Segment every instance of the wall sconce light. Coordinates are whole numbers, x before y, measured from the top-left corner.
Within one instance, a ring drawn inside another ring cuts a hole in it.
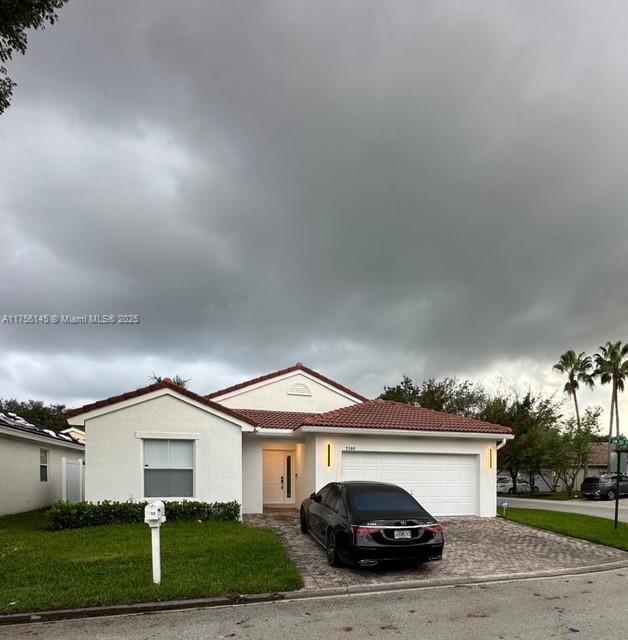
[[[328,443],[327,446],[327,467],[331,467],[331,444]]]

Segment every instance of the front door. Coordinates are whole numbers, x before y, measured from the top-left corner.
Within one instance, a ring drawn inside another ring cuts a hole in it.
[[[289,451],[271,450],[265,450],[263,453],[263,500],[264,504],[289,504],[295,502],[294,493],[294,452]]]

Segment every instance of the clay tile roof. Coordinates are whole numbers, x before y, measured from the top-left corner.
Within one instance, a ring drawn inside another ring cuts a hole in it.
[[[608,443],[594,443],[591,447],[591,452],[589,462],[588,464],[591,466],[602,466],[606,467],[608,464]]]
[[[257,426],[264,428],[286,428],[295,429],[300,426],[306,418],[314,417],[321,414],[302,412],[264,410],[254,409],[236,409],[237,413],[247,417],[255,422]]]
[[[299,362],[290,367],[263,375],[231,386],[211,393],[204,397],[211,399],[245,388],[251,385],[278,377],[291,372],[302,371],[318,379],[355,398],[363,401],[367,400],[367,398],[329,378],[313,370]]]
[[[303,421],[303,426],[315,426],[378,429],[400,429],[420,431],[432,431],[499,434],[511,434],[511,428],[456,415],[449,414],[392,401],[387,401],[376,399],[307,418]]]
[[[170,379],[165,379],[160,382],[156,383],[128,392],[117,395],[76,408],[65,411],[66,418],[70,418],[97,409],[127,400],[145,395],[158,390],[167,388],[172,390],[195,401],[210,407],[222,413],[256,426],[256,423],[248,417],[241,413],[223,406],[174,383]]]

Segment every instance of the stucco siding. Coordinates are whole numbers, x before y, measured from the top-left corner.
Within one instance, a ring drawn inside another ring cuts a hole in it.
[[[62,457],[83,459],[83,452],[46,443],[30,441],[0,435],[0,515],[22,512],[46,507],[57,501],[62,499]],[[40,482],[40,450],[43,448],[48,450],[48,482]]]
[[[308,434],[303,443],[303,450],[301,474],[300,497],[301,501],[307,497],[313,492],[320,488],[316,486],[316,444],[314,436]]]
[[[244,434],[243,439],[243,463],[242,467],[243,503],[243,513],[262,513],[264,504],[263,497],[263,451],[268,450],[280,450],[288,452],[294,452],[294,476],[295,486],[293,507],[299,507],[303,499],[310,494],[314,476],[313,449],[304,443],[293,440],[274,437],[265,437],[254,434]]]
[[[312,378],[297,372],[291,375],[278,379],[268,381],[216,399],[222,405],[232,408],[242,408],[313,412],[324,412],[354,404],[358,402],[344,394],[319,382]],[[304,390],[304,386],[312,395],[298,395],[289,392],[297,390]]]
[[[262,513],[263,509],[263,440],[254,436],[255,435],[243,435],[242,450],[242,490],[243,496],[242,513]]]
[[[314,444],[316,463],[315,486],[311,490],[318,490],[329,482],[342,480],[342,459],[343,451],[420,453],[473,455],[478,457],[478,485],[477,489],[478,501],[478,515],[485,517],[496,516],[496,469],[495,440],[476,439],[425,437],[337,435],[316,435]],[[327,445],[330,445],[330,465],[327,459]],[[490,468],[489,449],[492,449],[492,468]],[[448,473],[445,466],[442,473]]]
[[[163,395],[104,414],[87,419],[84,424],[87,436],[86,459],[86,497],[87,501],[118,500],[143,500],[143,438],[192,439],[195,443],[194,497],[189,499],[205,501],[225,501],[236,500],[242,505],[242,435],[240,427],[217,415],[208,412],[173,396]]]

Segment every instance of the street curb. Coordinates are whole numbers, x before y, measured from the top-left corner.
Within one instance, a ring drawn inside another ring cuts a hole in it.
[[[378,583],[300,591],[236,595],[208,598],[188,599],[82,608],[0,615],[0,626],[98,617],[152,613],[156,612],[284,601],[297,601],[315,598],[344,596],[445,587],[466,586],[487,583],[570,576],[628,568],[627,560],[560,570],[550,570],[522,573],[499,574],[456,578],[438,578],[422,580],[411,580],[392,583]]]

